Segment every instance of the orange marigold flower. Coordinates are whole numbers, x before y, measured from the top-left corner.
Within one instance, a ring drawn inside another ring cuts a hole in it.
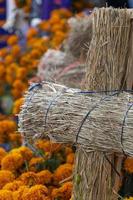
[[[38,179],[38,183],[43,185],[48,184],[50,184],[52,180],[53,176],[51,172],[47,170],[44,170],[38,173],[37,174]]]
[[[21,50],[20,46],[16,44],[17,45],[12,46],[11,53],[13,56],[17,56],[17,58],[19,54],[20,55]]]
[[[60,165],[56,170],[54,173],[54,181],[57,183],[71,176],[72,174],[73,168],[71,164],[62,164],[64,165]]]
[[[0,188],[1,190],[3,186],[4,187],[7,183],[12,182],[15,178],[12,172],[7,170],[0,170]]]
[[[4,78],[3,77],[5,74],[6,70],[4,65],[2,64],[0,64],[0,78]]]
[[[13,192],[13,200],[23,200],[23,194],[24,194],[29,191],[29,188],[26,186],[21,186],[17,191]]]
[[[29,148],[25,146],[21,146],[21,147],[17,149],[18,153],[20,153],[22,155],[23,159],[23,160],[28,161],[32,158],[33,154],[33,153]]]
[[[34,28],[30,28],[27,33],[26,36],[27,34],[27,39],[29,39],[33,37],[37,36],[38,32],[37,29]]]
[[[72,182],[67,182],[63,184],[59,189],[60,191],[63,195],[63,200],[67,200],[70,199],[72,192],[73,185]]]
[[[30,55],[32,59],[36,59],[40,58],[41,54],[40,50],[39,52],[38,49],[33,49],[30,53]]]
[[[44,31],[49,31],[51,27],[49,21],[47,20],[48,21],[43,21],[39,24],[39,28]]]
[[[5,58],[4,60],[6,65],[8,65],[14,62],[14,57],[12,55],[8,54]]]
[[[3,170],[7,170],[14,171],[18,169],[22,166],[24,162],[23,158],[20,153],[18,153],[12,152],[14,153],[10,153],[5,156],[2,160],[1,163],[1,167]]]
[[[63,195],[59,189],[60,188],[56,188],[54,189],[53,189],[51,194],[52,200],[59,199],[63,199]]]
[[[65,147],[65,154],[68,155],[71,153],[73,153],[73,152],[72,148],[68,146],[69,147]]]
[[[31,158],[31,160],[29,162],[29,170],[32,171],[36,172],[37,170],[37,165],[43,163],[44,163],[44,159],[41,157],[35,157]]]
[[[2,48],[0,51],[0,57],[4,58],[8,53],[8,49],[6,48]]]
[[[11,90],[11,94],[13,95],[14,99],[17,99],[22,97],[24,92],[24,91],[16,88]]]
[[[0,191],[0,200],[13,200],[13,197],[12,192],[4,189],[3,189],[1,190]]]
[[[32,187],[31,187],[28,192],[27,191],[24,195],[23,193],[23,200],[31,200],[35,199],[40,200],[44,200],[48,199],[46,198],[48,195],[48,190],[46,186],[42,185],[36,185]]]
[[[20,108],[23,103],[24,99],[22,98],[17,99],[14,103],[13,108],[13,114],[18,114],[20,112]]]
[[[1,166],[1,161],[7,154],[7,152],[2,148],[0,148],[0,164]]]
[[[30,186],[30,187],[37,184],[38,182],[38,178],[36,173],[32,172],[26,172],[22,174],[19,178],[24,184]]]
[[[15,132],[9,134],[9,139],[15,147],[18,146],[20,146],[22,143],[22,138],[20,134]]]
[[[71,198],[72,190],[72,186],[73,188],[72,182],[67,182],[65,183],[61,186],[61,187],[57,189],[58,188],[54,189],[53,188],[52,194],[52,198],[53,200],[57,198],[60,198],[64,200],[69,200]]]
[[[132,173],[133,173],[133,158],[129,157],[125,160],[124,164],[124,168],[127,172]]]
[[[51,152],[49,153],[57,152],[61,150],[62,146],[61,144],[53,143],[49,141],[45,140],[38,140],[36,143],[37,148],[38,148],[44,151],[45,152]]]
[[[71,153],[67,155],[67,163],[74,164],[74,161],[75,157],[74,153]]]
[[[20,187],[24,185],[22,181],[19,181],[15,180],[15,181],[8,183],[3,187],[4,190],[15,191],[19,189]]]
[[[16,74],[16,78],[19,79],[25,79],[27,75],[27,69],[24,67],[20,67],[18,68],[17,69]]]
[[[14,35],[13,35],[9,37],[7,41],[8,45],[13,46],[11,45],[17,44],[18,40],[19,40],[18,36]]]

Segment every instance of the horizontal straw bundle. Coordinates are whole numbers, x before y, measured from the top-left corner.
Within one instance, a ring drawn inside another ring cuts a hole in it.
[[[25,141],[30,141],[35,139],[39,137],[49,137],[54,140],[58,142],[68,143],[69,142],[74,143],[89,151],[92,150],[96,150],[105,152],[109,152],[124,153],[129,155],[133,155],[133,136],[132,132],[133,128],[133,115],[132,104],[133,96],[128,93],[120,93],[116,92],[109,95],[103,95],[95,93],[87,92],[83,92],[77,89],[70,89],[63,86],[50,83],[44,83],[33,86],[25,96],[25,102],[19,115],[19,131],[23,134]]]

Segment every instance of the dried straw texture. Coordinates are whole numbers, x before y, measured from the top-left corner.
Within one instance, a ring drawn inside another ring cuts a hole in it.
[[[89,48],[87,58],[87,63],[86,86],[87,90],[109,90],[114,89],[127,88],[127,78],[129,77],[132,66],[127,63],[133,62],[133,57],[130,52],[131,52],[130,43],[133,36],[133,30],[131,24],[131,15],[133,14],[133,10],[105,8],[100,8],[102,9],[97,10],[93,13],[92,22],[92,31],[93,29],[92,39]]]
[[[71,53],[76,59],[79,59],[82,53],[85,61],[87,54],[88,47],[91,41],[92,37],[92,18],[90,14],[90,16],[86,16],[77,18],[71,18],[69,21],[71,29],[70,33],[66,42],[67,51]]]
[[[81,84],[82,80],[85,76],[85,68],[84,64],[81,64],[81,62],[77,61],[70,53],[57,50],[54,50],[50,49],[45,53],[40,62],[38,68],[38,77],[39,77],[41,81],[51,81],[57,83],[61,83],[66,85],[70,87],[77,87],[81,88]]]
[[[109,171],[113,172],[109,163],[105,158],[104,154],[103,153],[99,154],[95,152],[92,151],[88,154],[85,150],[81,148],[80,150],[80,147],[77,151],[76,156],[76,165],[74,173],[74,179],[73,184],[74,182],[74,187],[73,196],[75,200],[81,200],[79,199],[88,200],[111,200],[118,199],[118,195],[114,187],[113,189],[112,185],[115,185],[116,173],[112,173],[114,177],[109,176],[108,171]],[[115,163],[113,159],[112,154],[107,154],[107,156],[111,163]],[[87,172],[91,172],[91,174],[89,173]]]
[[[122,154],[124,150],[124,152],[129,155],[133,155],[133,137],[132,133],[133,127],[133,111],[131,107],[126,118],[126,122],[127,123],[123,124],[124,117],[130,105],[129,102],[133,100],[131,95],[127,93],[123,93],[118,96],[116,95],[112,96],[112,95],[102,97],[102,96],[97,94],[93,95],[87,95],[80,92],[80,90],[68,89],[64,87],[59,85],[45,83],[39,89],[35,88],[31,91],[26,94],[25,98],[25,102],[19,115],[19,131],[26,134],[24,136],[26,140],[30,139],[34,139],[39,136],[51,138],[58,142],[68,143],[68,142],[72,143],[76,142],[80,146],[88,151],[92,150],[96,150],[104,152],[109,152]],[[79,130],[83,120],[89,111],[91,111],[89,115],[84,122],[80,131],[77,138],[77,134]],[[122,126],[124,129],[122,134]]]

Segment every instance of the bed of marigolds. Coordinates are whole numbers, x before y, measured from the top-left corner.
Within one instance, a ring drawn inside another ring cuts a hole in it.
[[[17,35],[13,35],[8,38],[8,47],[0,50],[0,97],[9,96],[13,103],[10,110],[8,110],[8,115],[1,115],[0,118],[0,188],[0,200],[35,200],[33,199],[42,200],[55,200],[59,199],[63,200],[67,200],[71,198],[72,184],[71,177],[74,161],[74,154],[71,147],[53,143],[43,140],[38,140],[35,145],[37,150],[34,153],[30,148],[22,146],[22,141],[21,134],[17,132],[16,114],[18,114],[20,107],[23,102],[22,96],[28,87],[28,81],[36,75],[37,65],[42,55],[46,52],[48,48],[58,48],[65,38],[66,38],[69,28],[67,24],[67,19],[72,15],[70,11],[63,9],[53,11],[49,20],[40,23],[37,29],[33,28],[29,29],[26,35],[25,41],[23,41],[23,45],[21,45],[21,39]]]
[[[15,115],[19,113],[20,107],[23,102],[23,95],[28,87],[28,81],[36,75],[37,65],[42,55],[50,48],[58,48],[66,37],[69,30],[67,22],[68,18],[72,16],[71,11],[63,9],[53,11],[49,20],[40,23],[37,29],[31,27],[28,31],[22,46],[21,43],[21,39],[17,35],[13,35],[8,38],[8,47],[0,50],[0,97],[9,96],[13,103],[9,112],[8,109],[8,115],[0,115],[0,189],[0,200],[69,200],[71,197],[72,185],[71,178],[74,162],[74,152],[70,146],[64,146],[59,144],[55,144],[45,140],[38,140],[35,145],[36,151],[31,151],[31,148],[22,146],[22,141],[21,134],[17,132],[17,124]],[[125,162],[124,166],[129,173],[133,173],[133,160],[129,158]],[[132,200],[133,198],[128,199]]]

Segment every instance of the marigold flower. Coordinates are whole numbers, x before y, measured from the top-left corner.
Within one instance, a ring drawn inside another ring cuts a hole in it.
[[[41,157],[35,157],[31,158],[31,160],[29,162],[29,170],[32,171],[36,172],[37,170],[37,166],[42,163],[44,163],[44,159]]]
[[[52,193],[51,197],[52,195],[52,200],[55,200],[56,198],[60,198],[64,200],[69,200],[71,198],[72,188],[73,187],[72,182],[68,182],[64,183],[60,188],[53,189]]]
[[[26,78],[27,74],[27,69],[24,67],[19,67],[18,69],[17,67],[16,76],[17,79],[22,79]]]
[[[8,49],[7,48],[3,48],[1,49],[0,50],[0,57],[4,58],[8,53]]]
[[[70,164],[62,164],[64,165],[60,165],[56,170],[54,173],[54,181],[58,183],[59,182],[71,176],[73,169],[72,165]]]
[[[21,50],[20,46],[16,44],[17,45],[12,46],[11,53],[13,56],[17,56],[17,58],[19,54],[20,55]]]
[[[41,54],[39,50],[38,52],[38,49],[33,49],[30,53],[31,59],[36,59],[40,58]]]
[[[49,141],[45,140],[38,140],[36,143],[37,148],[38,148],[44,151],[45,152],[51,152],[49,153],[57,152],[61,150],[62,146],[61,144],[53,143]]]
[[[12,55],[8,54],[7,57],[6,55],[4,60],[6,65],[8,65],[14,62],[14,57]]]
[[[63,184],[59,189],[62,194],[63,192],[63,200],[67,200],[70,199],[72,192],[73,185],[72,182],[67,182]]]
[[[10,142],[12,142],[13,147],[17,147],[21,145],[22,143],[22,138],[20,134],[15,132],[9,134],[9,138]]]
[[[53,176],[51,172],[47,170],[44,170],[38,173],[37,174],[38,179],[38,183],[43,185],[48,184],[50,184],[52,180]]]
[[[36,185],[32,187],[31,187],[28,192],[24,193],[23,196],[23,200],[31,200],[35,199],[40,200],[47,200],[47,198],[46,198],[48,195],[48,190],[46,186],[42,185]]]
[[[20,108],[23,103],[24,99],[22,98],[17,99],[14,103],[13,108],[13,114],[18,114],[20,112]]]
[[[66,158],[67,162],[67,163],[74,164],[74,161],[75,157],[74,153],[71,153],[67,155],[67,160]]]
[[[4,189],[3,189],[1,190],[0,191],[0,200],[13,200],[13,197],[12,192]]]
[[[69,147],[65,147],[65,154],[68,155],[71,153],[73,153],[73,152],[72,148],[68,146]]]
[[[17,191],[13,192],[13,200],[23,200],[23,194],[24,194],[29,191],[29,188],[26,186],[21,186]]]
[[[0,148],[0,164],[1,166],[1,161],[7,154],[7,152],[2,148]]]
[[[19,178],[24,184],[30,186],[30,187],[37,184],[38,182],[38,178],[36,173],[32,172],[26,172],[22,174]]]
[[[3,77],[5,74],[6,70],[4,65],[2,64],[0,64],[0,78],[4,78]]]
[[[14,171],[18,169],[22,166],[24,162],[23,158],[20,153],[18,153],[12,152],[14,153],[10,153],[5,156],[2,160],[1,163],[1,167],[3,170],[7,170]]]
[[[19,38],[15,35],[13,35],[9,37],[7,41],[7,44],[11,46],[18,43]]]
[[[125,160],[124,164],[124,168],[127,172],[132,173],[133,173],[133,158],[129,157]]]
[[[20,187],[24,185],[22,181],[15,180],[15,181],[8,183],[3,187],[4,190],[15,191],[19,189]]]
[[[7,184],[7,183],[12,182],[15,178],[12,172],[7,170],[0,170],[0,189],[3,189],[1,188]]]
[[[17,149],[18,153],[20,153],[22,155],[23,159],[23,160],[28,161],[32,158],[33,154],[33,153],[29,148],[25,146],[21,146],[21,147]]]
[[[29,39],[33,37],[37,36],[38,32],[37,29],[34,28],[30,28],[27,33],[26,36],[27,34],[27,39]]]

